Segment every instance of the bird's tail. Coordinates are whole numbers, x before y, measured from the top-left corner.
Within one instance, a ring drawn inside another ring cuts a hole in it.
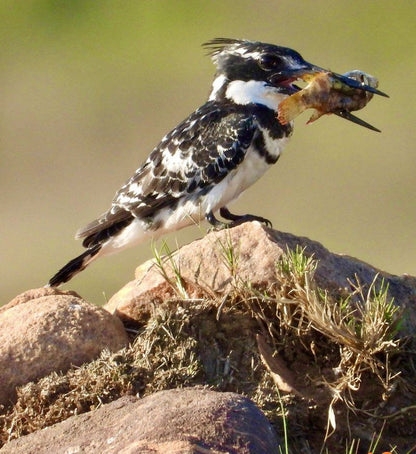
[[[52,277],[49,281],[47,286],[52,287],[56,287],[68,281],[77,274],[86,268],[97,255],[101,249],[102,245],[100,244],[95,244],[80,255],[69,262]]]

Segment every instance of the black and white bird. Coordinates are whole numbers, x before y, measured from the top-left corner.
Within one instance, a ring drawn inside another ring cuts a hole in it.
[[[217,69],[208,101],[166,135],[136,172],[116,194],[109,210],[76,233],[76,238],[83,238],[84,253],[72,260],[51,278],[48,285],[57,286],[69,280],[97,258],[115,253],[132,246],[198,222],[205,219],[217,229],[225,224],[215,217],[216,211],[231,224],[252,220],[269,223],[265,218],[252,215],[237,216],[228,210],[227,205],[261,177],[279,158],[292,133],[292,123],[282,126],[277,119],[277,109],[281,101],[299,89],[292,84],[302,75],[323,70],[306,62],[299,53],[288,48],[253,41],[219,38],[205,44]]]

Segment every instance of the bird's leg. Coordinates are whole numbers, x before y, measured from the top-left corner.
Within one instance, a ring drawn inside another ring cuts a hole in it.
[[[251,221],[257,221],[265,224],[269,227],[273,227],[271,221],[265,218],[259,216],[247,214],[243,215],[236,215],[231,213],[226,207],[222,207],[219,211],[221,216],[225,219],[233,221],[229,225],[230,227],[236,225],[246,222]]]
[[[209,229],[210,231],[215,230],[221,230],[229,226],[227,223],[219,221],[214,215],[212,211],[209,211],[205,216],[206,220],[213,226]]]

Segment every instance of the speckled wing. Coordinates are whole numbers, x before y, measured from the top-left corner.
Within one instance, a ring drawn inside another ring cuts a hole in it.
[[[192,114],[162,139],[160,143],[152,152],[146,161],[117,193],[110,210],[78,232],[76,237],[81,238],[85,237],[84,246],[90,246],[113,235],[131,222],[136,217],[142,219],[151,218],[162,208],[175,205],[181,198],[209,191],[210,187],[216,184],[241,163],[253,139],[256,127],[253,117],[245,112],[238,111],[231,106],[227,109],[211,100]]]

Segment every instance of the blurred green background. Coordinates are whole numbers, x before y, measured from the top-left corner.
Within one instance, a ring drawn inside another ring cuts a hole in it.
[[[275,228],[321,241],[330,250],[355,256],[391,273],[416,275],[416,196],[415,109],[416,1],[282,1],[139,1],[27,0],[23,2],[1,0],[1,23],[0,181],[2,198],[1,247],[1,303],[27,289],[43,285],[61,266],[83,250],[73,237],[75,231],[108,208],[114,194],[164,135],[206,99],[215,69],[199,44],[215,37],[238,37],[275,43],[296,49],[309,61],[342,73],[357,68],[379,77],[381,89],[391,95],[389,100],[377,97],[358,115],[383,130],[380,135],[332,116],[306,126],[309,112],[296,119],[294,135],[281,161],[232,206],[234,212],[259,214],[272,220]],[[100,260],[66,286],[100,305],[132,277],[135,266],[152,256],[151,245],[145,244],[112,257]],[[196,226],[167,237],[171,247],[188,242],[203,234]]]

